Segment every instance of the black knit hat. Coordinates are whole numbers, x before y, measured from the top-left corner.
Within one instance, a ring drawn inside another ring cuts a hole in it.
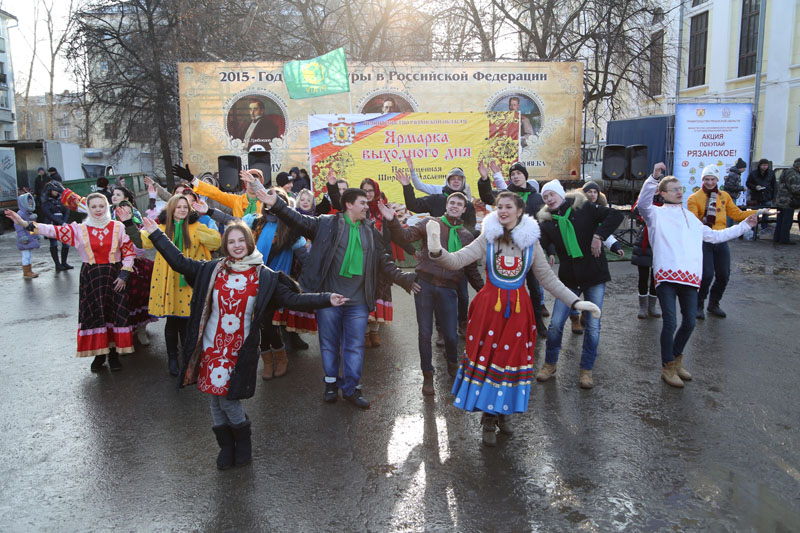
[[[523,173],[525,177],[526,181],[527,180],[529,176],[527,170],[525,166],[519,162],[516,162],[510,167],[509,172],[509,178],[512,171],[517,170]]]
[[[585,192],[592,189],[596,190],[598,193],[602,192],[599,186],[596,182],[592,181],[587,181],[581,189]]]
[[[288,173],[284,172],[280,172],[276,177],[276,182],[279,187],[282,187],[292,181],[291,177]]]
[[[745,161],[743,159],[739,158],[738,158],[737,162],[736,160],[735,168],[743,169],[747,167],[747,165]]]

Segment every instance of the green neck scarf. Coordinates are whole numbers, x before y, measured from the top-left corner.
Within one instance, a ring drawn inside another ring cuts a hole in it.
[[[248,198],[248,206],[245,210],[243,214],[243,215],[252,214],[256,214],[257,212],[257,198]]]
[[[570,206],[562,217],[553,213],[553,219],[557,221],[561,236],[569,256],[574,259],[582,258],[583,256],[582,252],[578,243],[574,227],[569,218],[571,212],[571,208]]]
[[[525,191],[523,192],[516,192],[523,200],[527,205],[528,196],[532,193],[529,191]]]
[[[462,228],[464,224],[456,225],[452,225],[447,219],[446,215],[443,215],[440,220],[449,227],[448,246],[448,252],[452,253],[453,252],[460,250],[463,246],[462,242],[458,234],[458,229]]]
[[[183,253],[184,244],[183,225],[185,220],[172,219],[174,223],[173,244]],[[180,287],[186,287],[187,284],[183,275],[181,273],[179,284]]]
[[[349,233],[347,247],[340,271],[338,275],[351,279],[353,275],[363,276],[363,248],[359,229],[361,222],[352,222],[346,213],[343,218],[349,226]]]

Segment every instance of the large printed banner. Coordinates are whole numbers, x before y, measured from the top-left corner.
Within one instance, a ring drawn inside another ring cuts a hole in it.
[[[257,145],[271,151],[274,172],[296,166],[309,168],[309,141],[308,116],[324,114],[365,114],[479,112],[518,111],[520,120],[519,156],[534,179],[579,179],[583,79],[582,63],[432,63],[416,62],[348,64],[351,92],[290,101],[283,78],[283,63],[179,63],[179,80],[183,151],[184,160],[199,172],[217,170],[217,156],[229,154],[246,157],[247,151]],[[465,169],[469,177],[475,169]],[[436,175],[431,182],[440,182]]]
[[[403,113],[343,115],[313,115],[308,117],[310,134],[310,156],[315,193],[323,193],[328,171],[332,169],[338,179],[348,180],[350,187],[358,187],[363,178],[370,177],[378,181],[381,189],[390,201],[403,203],[402,185],[394,179],[397,169],[407,171],[406,157],[411,158],[418,176],[424,181],[443,184],[446,176],[453,167],[463,168],[473,192],[477,196],[478,163],[493,161],[499,164],[507,176],[510,165],[517,160],[520,124],[518,113],[506,112],[481,113]]]
[[[734,165],[739,157],[748,163],[750,156],[752,125],[752,104],[698,103],[677,104],[675,120],[675,136],[673,173],[680,181],[685,190],[684,201],[693,193],[702,187],[702,169],[708,165],[716,165],[720,172],[720,188],[724,183],[724,177],[728,169]]]

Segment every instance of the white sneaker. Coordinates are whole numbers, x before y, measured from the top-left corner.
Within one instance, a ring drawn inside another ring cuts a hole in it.
[[[147,347],[150,343],[148,334],[145,326],[141,326],[143,327],[137,328],[136,333],[137,339],[140,344]]]

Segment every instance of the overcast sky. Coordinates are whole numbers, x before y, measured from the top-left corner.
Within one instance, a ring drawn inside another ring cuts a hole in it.
[[[34,47],[33,34],[34,26],[37,22],[34,12],[36,4],[41,4],[41,0],[0,0],[0,9],[17,17],[17,26],[11,21],[9,32],[9,48],[11,52],[16,91],[20,93],[24,92]],[[48,72],[50,57],[44,10],[39,6],[38,26],[35,61],[30,92],[31,96],[45,94],[49,88],[49,77]],[[62,57],[56,60],[54,87],[54,92],[59,93],[65,90],[74,90],[75,86],[69,74],[67,63]],[[57,37],[60,36],[66,23],[70,0],[44,0],[55,5],[53,9]]]

